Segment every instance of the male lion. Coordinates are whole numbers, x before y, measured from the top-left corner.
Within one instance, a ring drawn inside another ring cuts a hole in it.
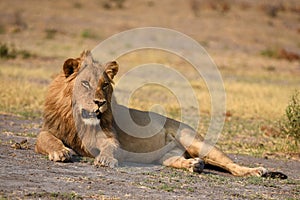
[[[36,152],[48,155],[50,160],[57,161],[66,161],[71,159],[72,150],[82,156],[95,157],[95,165],[114,167],[118,165],[118,161],[128,161],[148,163],[157,163],[167,166],[186,169],[196,172],[202,172],[205,163],[223,168],[235,176],[261,176],[267,173],[266,169],[262,167],[252,168],[241,166],[235,163],[221,151],[217,148],[204,143],[203,138],[187,125],[155,113],[130,109],[112,102],[112,94],[113,90],[112,85],[114,77],[118,71],[118,64],[115,62],[110,62],[103,66],[92,58],[92,54],[88,51],[84,51],[80,58],[66,60],[63,66],[63,70],[55,79],[50,86],[48,94],[45,102],[44,121],[42,130],[38,136],[35,148]],[[139,137],[134,132],[136,126],[146,127]],[[128,111],[133,120],[138,126],[132,125],[130,119],[121,117]],[[208,149],[207,154],[201,156],[205,149]]]

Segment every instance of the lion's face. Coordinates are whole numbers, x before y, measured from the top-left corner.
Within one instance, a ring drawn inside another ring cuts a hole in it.
[[[86,124],[91,125],[99,125],[102,115],[106,112],[110,105],[113,90],[112,85],[113,81],[112,81],[118,70],[118,65],[115,61],[106,63],[105,66],[103,66],[92,58],[91,52],[84,52],[80,59],[69,59],[65,62],[64,66],[64,70],[66,77],[72,78],[71,75],[75,76],[74,86],[72,91],[73,95],[72,99],[73,111],[74,115]]]

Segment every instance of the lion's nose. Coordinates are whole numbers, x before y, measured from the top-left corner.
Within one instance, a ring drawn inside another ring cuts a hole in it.
[[[95,99],[93,100],[96,105],[98,105],[98,107],[99,107],[103,106],[106,102],[106,100],[105,99],[99,100],[101,99]]]

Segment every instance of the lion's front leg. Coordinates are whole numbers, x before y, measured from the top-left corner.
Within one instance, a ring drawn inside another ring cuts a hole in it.
[[[102,139],[101,143],[98,147],[100,151],[100,153],[95,157],[94,164],[97,166],[101,166],[113,168],[118,166],[117,154],[119,147],[119,143],[113,138],[109,138],[105,139]]]
[[[70,160],[72,156],[72,150],[66,147],[61,140],[60,140],[50,133],[46,131],[41,131],[37,138],[35,149],[36,152],[39,153],[46,155],[48,155],[49,160],[55,161],[59,161],[64,162]]]

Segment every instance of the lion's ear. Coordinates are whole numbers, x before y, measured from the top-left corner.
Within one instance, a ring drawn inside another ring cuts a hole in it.
[[[119,66],[117,62],[116,61],[112,61],[107,63],[106,62],[105,68],[105,72],[110,79],[112,80],[117,73],[119,68]]]
[[[63,67],[63,68],[66,78],[68,77],[75,72],[75,71],[78,67],[79,63],[78,59],[69,58],[71,59],[67,59],[64,64]]]

